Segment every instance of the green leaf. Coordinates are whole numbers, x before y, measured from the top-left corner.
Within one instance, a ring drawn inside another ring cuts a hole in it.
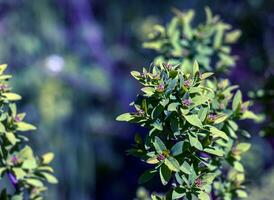
[[[45,154],[42,156],[42,163],[45,164],[49,164],[54,158],[54,154],[50,152]]]
[[[157,196],[159,195],[153,193],[152,195],[151,193],[151,199],[154,200],[163,200],[161,196]]]
[[[6,131],[5,127],[0,121],[0,133],[5,133]]]
[[[27,180],[26,178],[26,182],[31,185],[37,187],[43,187],[44,186],[42,182],[40,180],[32,178],[28,178]]]
[[[160,170],[160,178],[163,185],[166,185],[169,181],[170,180],[172,175],[172,171],[165,165],[161,165]]]
[[[27,131],[36,130],[36,127],[28,123],[24,122],[21,122],[17,123],[17,131]]]
[[[228,117],[229,116],[224,114],[222,115],[218,115],[214,122],[214,124],[218,124],[224,122]]]
[[[8,99],[6,100],[13,101],[21,100],[23,98],[21,96],[15,93],[3,93],[2,95]]]
[[[171,153],[174,157],[175,156],[182,154],[183,150],[183,147],[184,143],[185,142],[181,141],[177,143],[171,148]]]
[[[233,111],[236,111],[238,109],[242,102],[242,94],[240,90],[238,90],[235,95],[233,99],[232,106]]]
[[[180,188],[179,187],[175,188],[172,192],[172,200],[175,199],[179,199],[185,196],[186,194],[186,190],[184,188]]]
[[[163,129],[162,123],[158,120],[155,121],[155,122],[151,124],[155,129],[162,131]]]
[[[224,155],[224,151],[220,150],[222,149],[218,149],[214,148],[216,149],[212,148],[204,148],[204,150],[203,151],[210,154],[218,156],[223,156]]]
[[[203,95],[198,95],[200,96],[194,96],[196,97],[192,98],[192,102],[194,103],[194,107],[204,104],[208,101],[208,97]]]
[[[178,72],[179,71],[174,70],[170,70],[172,71],[169,71],[169,77],[171,78],[175,78],[177,76]]]
[[[13,77],[11,76],[13,75],[1,75],[0,78],[0,80],[7,80]]]
[[[232,31],[226,34],[225,37],[225,42],[231,44],[231,43],[235,43],[239,38],[241,35],[241,31],[239,30],[236,30]]]
[[[198,195],[198,198],[201,200],[210,200],[210,197],[208,193],[201,191],[200,191]]]
[[[19,194],[17,195],[13,195],[11,199],[12,200],[23,200],[23,194]],[[39,200],[38,198],[37,200]]]
[[[206,118],[208,112],[208,108],[206,106],[205,108],[201,108],[198,112],[198,118],[203,122]]]
[[[131,71],[131,74],[135,79],[139,80],[140,78],[140,72],[136,71]]]
[[[31,159],[29,160],[25,160],[23,163],[22,168],[25,169],[35,169],[37,167],[37,163],[35,159]]]
[[[177,111],[177,105],[178,107],[179,103],[171,103],[170,105],[169,103],[167,110],[171,112],[173,111]]]
[[[207,24],[211,23],[213,17],[211,9],[207,6],[205,7],[206,17],[206,22]]]
[[[26,176],[26,172],[22,169],[18,167],[14,167],[13,169],[12,167],[12,170],[14,173],[17,179],[19,179],[19,180],[24,178]]]
[[[55,177],[51,174],[45,172],[41,172],[41,173],[49,183],[53,184],[57,184],[58,182],[59,181],[55,178],[57,177]]]
[[[8,132],[5,134],[9,142],[13,145],[15,145],[18,140],[12,132]]]
[[[173,171],[177,172],[180,171],[180,166],[178,162],[175,158],[169,156],[169,157],[166,158],[164,162],[165,164],[166,165],[167,165],[170,170]]]
[[[192,172],[191,166],[190,166],[185,160],[181,166],[180,165],[180,170],[185,173],[187,174],[191,174]]]
[[[188,134],[189,140],[191,146],[194,147],[199,150],[203,150],[203,147],[198,138],[192,135],[193,134]]]
[[[251,146],[251,144],[249,143],[238,143],[236,146],[237,153],[241,154],[249,150]]]
[[[115,119],[118,121],[127,121],[127,122],[135,118],[134,117],[134,116],[129,113],[125,113],[120,115]]]
[[[155,136],[155,139],[153,143],[154,146],[156,151],[157,151],[157,153],[161,154],[163,151],[167,149],[165,145],[161,139],[159,137]]]
[[[155,164],[159,163],[159,159],[158,161],[157,156],[149,158],[146,162],[149,164]]]
[[[1,64],[0,67],[0,74],[3,74],[6,69],[8,65],[6,64]]]
[[[247,192],[243,190],[239,189],[235,191],[237,192],[236,193],[239,198],[247,198],[248,196]]]
[[[51,168],[53,167],[45,166],[39,166],[37,169],[37,170],[42,171],[47,171],[52,173],[55,171]]]
[[[150,169],[146,171],[139,177],[138,182],[139,184],[143,184],[147,182],[153,178],[157,172],[158,171],[154,169]]]
[[[203,80],[213,75],[215,73],[208,72],[206,73],[201,74],[200,78]]]
[[[195,59],[193,66],[193,75],[196,75],[194,74],[199,73],[199,65],[197,61]]]
[[[230,27],[226,24],[222,23],[218,23],[216,26],[216,33],[214,39],[213,45],[215,49],[219,49],[222,46],[223,38],[224,31],[228,29]]]
[[[145,96],[149,97],[153,95],[155,92],[155,88],[151,87],[145,87],[141,89],[145,94]]]
[[[202,178],[203,182],[207,184],[212,184],[212,183],[217,176],[220,175],[220,172],[216,172],[214,173],[209,173],[205,174]]]
[[[214,127],[210,127],[210,131],[212,134],[214,139],[215,138],[220,138],[224,139],[228,141],[229,139],[225,132],[222,131]]]
[[[194,114],[192,115],[186,115],[184,116],[187,122],[194,126],[196,126],[202,129],[203,129],[203,125],[201,121],[198,117],[199,116]]]
[[[241,118],[242,120],[245,119],[252,119],[258,122],[262,121],[261,120],[261,118],[257,115],[251,111],[248,110],[244,112]]]
[[[183,20],[183,24],[184,30],[183,28],[183,33],[187,39],[191,40],[193,36],[193,31],[191,26],[191,22],[193,19],[195,14],[193,10],[191,10],[185,13],[184,14],[182,20]]]
[[[19,152],[18,156],[23,160],[32,159],[34,158],[32,149],[28,146],[26,146]]]
[[[235,121],[229,120],[228,119],[228,123],[231,128],[235,131],[239,130],[238,129],[238,127],[237,123],[233,122]]]
[[[233,162],[233,166],[237,171],[242,172],[244,172],[244,168],[242,164],[240,162],[236,161]]]

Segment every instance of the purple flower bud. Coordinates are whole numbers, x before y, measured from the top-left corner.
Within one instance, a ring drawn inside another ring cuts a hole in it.
[[[173,65],[171,64],[167,64],[166,67],[169,71],[170,70],[173,68]]]
[[[216,120],[217,116],[216,114],[209,114],[207,118],[208,121],[210,122],[214,122]]]
[[[198,178],[195,180],[195,185],[198,187],[202,187],[203,186],[203,182],[202,179]]]
[[[159,92],[163,92],[165,88],[164,84],[162,83],[161,83],[156,87],[156,91]]]
[[[157,160],[160,161],[164,160],[166,158],[164,154],[160,154],[157,156]]]
[[[5,84],[1,84],[0,86],[0,90],[2,90],[2,91],[6,89],[7,89],[7,85]]]
[[[14,118],[15,123],[16,122],[20,122],[21,120],[19,116],[20,115],[16,115]]]
[[[247,111],[248,109],[248,105],[244,104],[242,104],[241,107],[241,112],[243,113]]]
[[[17,165],[19,162],[19,161],[17,157],[18,156],[13,155],[11,159],[11,161],[13,165]]]
[[[185,99],[182,101],[182,105],[186,107],[190,106],[192,104],[192,100],[190,99]]]
[[[140,110],[137,110],[137,116],[142,117],[146,116],[145,115],[145,113],[142,109],[138,109]]]
[[[190,80],[185,80],[184,82],[184,86],[188,88],[192,85],[191,84]]]

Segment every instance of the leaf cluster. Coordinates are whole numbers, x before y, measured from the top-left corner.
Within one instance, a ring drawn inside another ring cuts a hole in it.
[[[235,65],[236,57],[232,55],[230,45],[236,42],[241,35],[241,31],[232,29],[231,25],[224,22],[218,16],[214,16],[209,8],[205,8],[206,17],[205,21],[195,26],[193,22],[195,17],[195,13],[193,10],[189,10],[182,12],[178,10],[174,9],[175,15],[172,19],[171,22],[164,26],[158,24],[154,26],[151,32],[148,36],[147,41],[143,43],[144,48],[153,49],[159,54],[154,60],[155,64],[160,64],[168,60],[172,63],[179,63],[190,72],[192,63],[195,59],[199,63],[202,70],[203,71],[227,72]]]
[[[143,161],[153,166],[143,174],[139,180],[141,184],[148,181],[158,174],[163,185],[170,185],[169,190],[163,197],[155,194],[151,199],[179,199],[183,197],[187,199],[210,199],[210,194],[214,191],[217,196],[223,197],[227,196],[234,197],[242,197],[246,195],[245,188],[242,184],[244,181],[244,169],[241,163],[241,155],[250,148],[250,144],[245,142],[238,143],[239,137],[244,137],[248,138],[249,134],[245,131],[240,129],[235,121],[248,118],[256,118],[253,112],[248,110],[248,106],[249,102],[243,102],[241,93],[238,89],[236,93],[237,86],[231,86],[228,80],[217,81],[208,79],[214,74],[208,72],[204,73],[200,73],[198,63],[195,61],[190,74],[182,65],[163,64],[159,66],[155,65],[151,65],[149,69],[144,68],[142,72],[132,71],[131,75],[143,85],[142,91],[131,105],[135,107],[136,112],[132,113],[125,113],[117,117],[117,121],[126,121],[140,124],[149,130],[148,134],[143,138],[139,135],[135,136],[135,144],[133,149],[129,150],[129,153],[140,158]]]
[[[53,169],[48,165],[54,158],[54,153],[47,153],[40,157],[35,155],[31,147],[26,144],[28,138],[23,132],[34,131],[36,127],[24,121],[26,113],[18,113],[17,111],[16,102],[21,99],[21,96],[12,92],[8,84],[9,80],[13,76],[4,74],[7,65],[0,65],[0,180],[9,182],[14,187],[12,191],[8,191],[6,187],[0,191],[0,199],[6,200],[7,199],[18,200],[26,198],[36,200],[43,199],[42,192],[46,190],[45,182],[55,184],[59,181],[53,176]]]

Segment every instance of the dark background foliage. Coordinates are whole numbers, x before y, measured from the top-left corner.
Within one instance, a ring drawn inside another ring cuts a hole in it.
[[[128,104],[134,99],[139,86],[129,75],[130,70],[149,65],[155,53],[142,49],[141,43],[154,22],[165,23],[172,17],[171,8],[185,9],[194,8],[197,13],[197,22],[204,19],[204,7],[208,5],[227,22],[242,30],[243,34],[240,40],[233,48],[233,52],[240,57],[230,77],[233,83],[239,84],[247,97],[248,93],[256,100],[254,111],[266,113],[266,123],[259,125],[255,124],[243,124],[252,134],[253,147],[245,159],[248,172],[248,181],[252,191],[262,187],[274,188],[274,183],[264,184],[265,179],[272,174],[270,170],[274,163],[273,154],[274,147],[273,130],[273,121],[274,27],[274,2],[267,0],[246,0],[242,1],[230,0],[223,1],[195,0],[92,0],[45,0],[41,1],[19,0],[0,0],[0,63],[8,63],[11,71],[14,75],[13,88],[24,97],[19,110],[28,112],[28,120],[39,127],[37,133],[32,135],[33,146],[40,154],[50,150],[56,153],[54,165],[60,184],[49,189],[46,199],[77,199],[81,200],[94,199],[133,199],[137,186],[137,178],[146,167],[134,158],[126,156],[125,152],[132,142],[134,133],[146,131],[136,126],[115,122],[115,116],[128,110]],[[146,187],[161,189],[158,185],[159,180],[156,179]],[[267,137],[259,137],[262,128],[266,129]],[[252,195],[250,199],[261,199],[261,195]]]

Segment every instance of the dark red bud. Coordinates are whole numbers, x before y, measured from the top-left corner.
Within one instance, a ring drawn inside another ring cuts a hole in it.
[[[198,178],[195,180],[195,185],[198,187],[202,187],[203,186],[203,182],[202,179]]]

